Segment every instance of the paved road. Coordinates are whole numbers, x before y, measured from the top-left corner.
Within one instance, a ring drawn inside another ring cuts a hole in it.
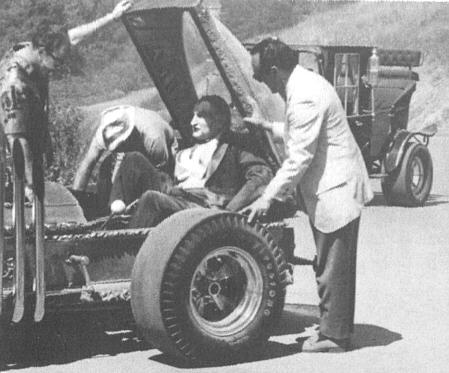
[[[425,207],[411,209],[385,206],[378,182],[373,181],[376,196],[372,204],[364,212],[361,225],[358,262],[356,321],[355,333],[353,338],[354,350],[343,354],[301,354],[296,339],[310,334],[310,328],[317,320],[315,285],[312,270],[308,267],[296,267],[295,272],[295,284],[289,288],[284,316],[276,334],[259,357],[243,363],[226,366],[192,367],[181,366],[156,350],[148,349],[127,334],[115,334],[103,335],[90,344],[90,348],[80,350],[78,346],[68,344],[67,348],[71,353],[69,361],[53,362],[36,368],[36,362],[27,363],[23,367],[11,366],[9,371],[32,372],[108,372],[273,372],[282,371],[319,372],[408,372],[449,372],[449,230],[446,226],[449,222],[449,163],[446,159],[449,151],[449,137],[438,137],[431,140],[431,150],[434,160],[435,182],[429,203]],[[313,244],[306,217],[301,216],[293,221],[297,229],[297,255],[313,257]]]

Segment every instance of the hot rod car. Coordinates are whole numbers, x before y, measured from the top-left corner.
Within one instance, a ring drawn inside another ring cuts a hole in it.
[[[56,316],[62,323],[81,313],[100,319],[111,329],[133,324],[151,345],[166,353],[188,360],[223,360],[242,353],[268,339],[284,307],[286,286],[291,282],[291,265],[311,262],[294,256],[294,230],[283,222],[283,218],[291,215],[292,209],[279,209],[266,221],[250,225],[244,216],[226,211],[203,209],[186,210],[175,214],[153,228],[128,229],[126,217],[100,217],[87,221],[84,215],[89,206],[82,206],[64,186],[47,183],[45,237],[44,250],[36,250],[34,223],[21,227],[15,226],[10,206],[4,209],[4,229],[0,239],[0,313],[0,349],[4,358],[12,346],[11,337],[23,325],[28,339],[35,322],[50,322]],[[241,119],[252,111],[247,96],[253,96],[269,120],[283,120],[284,102],[252,77],[250,57],[244,46],[197,0],[141,0],[123,16],[123,21],[158,91],[184,146],[192,142],[190,130],[191,109],[199,96],[205,94],[219,94],[230,103],[233,115],[233,131],[265,158],[275,172],[283,160],[282,147],[262,130],[246,127]],[[415,66],[420,57],[415,52],[380,51],[382,65],[408,66],[382,70],[381,84],[375,87],[363,81],[372,47],[298,47],[301,64],[312,61],[309,66],[332,82],[340,95],[369,170],[382,176],[384,190],[389,201],[413,205],[424,203],[430,189],[432,171],[430,156],[425,146],[416,139],[431,136],[430,132],[413,133],[406,130],[408,104],[418,76],[407,67]],[[36,290],[36,277],[45,283],[43,292]],[[376,103],[380,100],[385,110],[379,111]],[[34,311],[43,304],[45,313]]]

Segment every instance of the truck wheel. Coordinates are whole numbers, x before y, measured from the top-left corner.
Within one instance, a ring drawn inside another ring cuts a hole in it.
[[[268,338],[273,327],[280,317],[284,305],[285,295],[284,281],[287,275],[287,265],[282,251],[276,247],[268,232],[259,225],[250,225],[243,216],[227,212],[203,209],[193,209],[180,212],[165,220],[151,232],[139,251],[132,273],[131,296],[132,310],[139,330],[150,344],[173,356],[193,361],[218,361],[234,359],[242,353],[248,354],[249,350]]]
[[[398,169],[382,181],[382,191],[388,203],[394,205],[409,206],[407,207],[423,206],[427,200],[431,189],[433,176],[433,168],[431,156],[427,147],[418,143],[412,143],[407,149],[400,164]]]

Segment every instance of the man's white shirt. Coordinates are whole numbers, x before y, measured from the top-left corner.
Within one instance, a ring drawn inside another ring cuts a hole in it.
[[[184,149],[176,154],[175,177],[178,186],[184,189],[197,188],[204,188],[206,181],[206,172],[214,154],[218,146],[218,139],[213,139],[204,143],[198,144],[190,148]]]

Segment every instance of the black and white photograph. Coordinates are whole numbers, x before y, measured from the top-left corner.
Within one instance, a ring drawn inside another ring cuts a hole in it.
[[[0,0],[0,207],[0,355],[0,371],[24,373],[227,372],[444,373],[449,371],[449,134],[449,1],[313,0]]]

